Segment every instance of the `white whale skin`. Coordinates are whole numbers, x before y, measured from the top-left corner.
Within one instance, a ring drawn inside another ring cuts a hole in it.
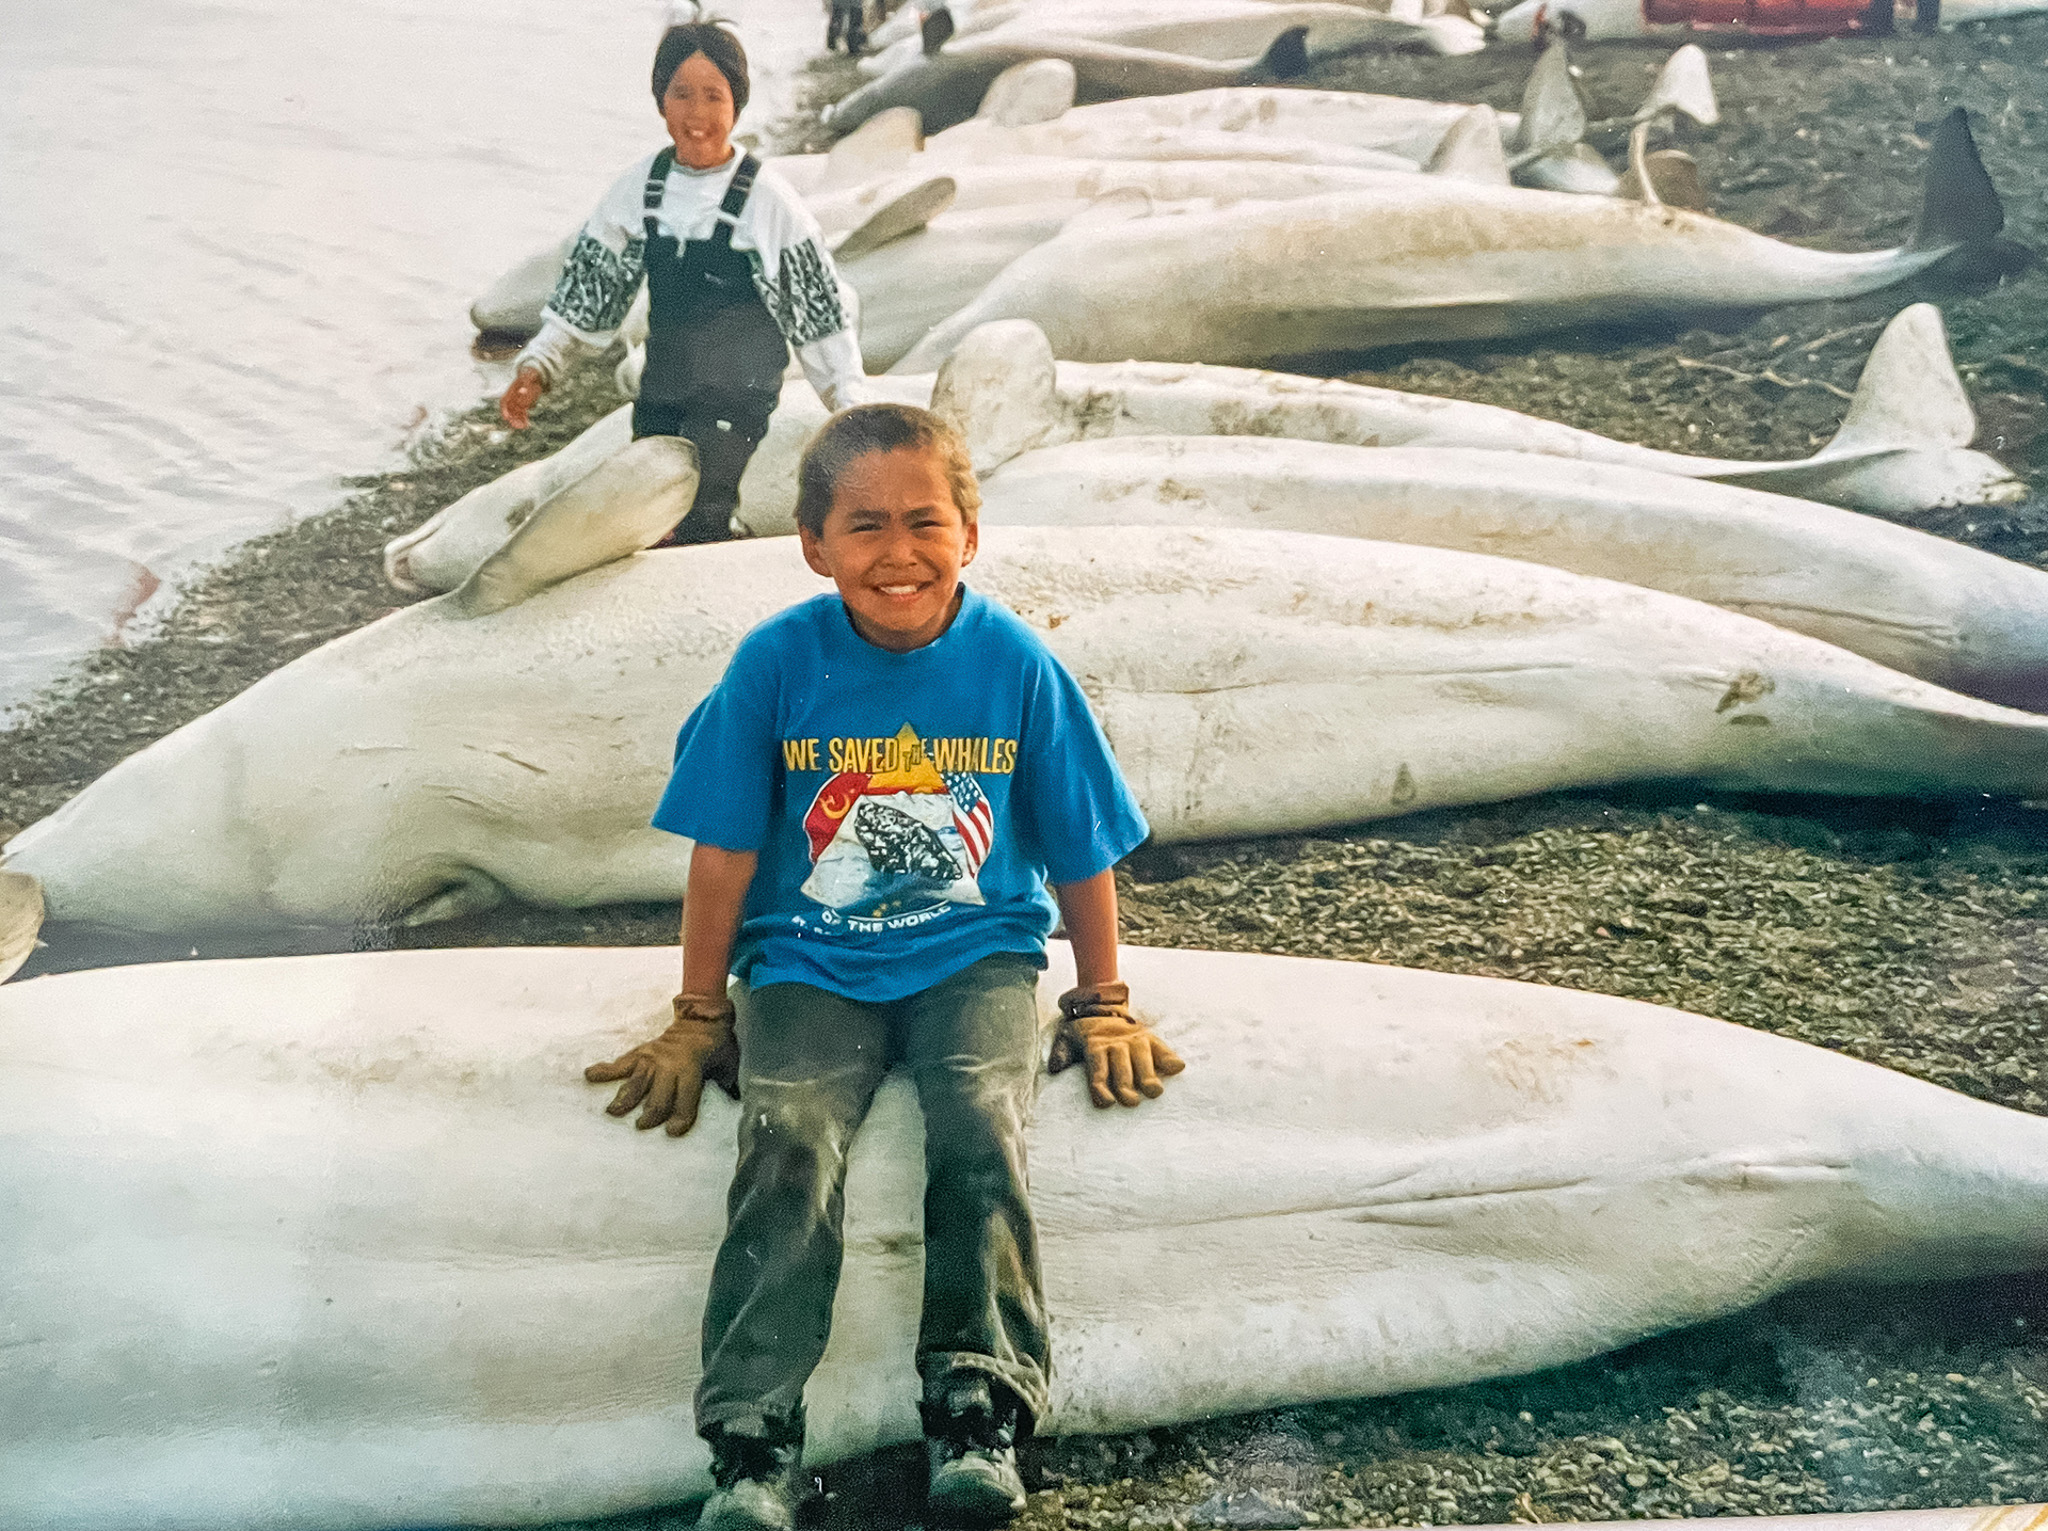
[[[437,951],[128,967],[0,988],[0,1277],[13,1344],[0,1349],[0,1521],[14,1531],[245,1531],[583,1519],[702,1495],[710,1485],[690,1411],[703,1291],[723,1223],[737,1108],[713,1090],[689,1138],[634,1134],[579,1070],[640,1040],[666,1016],[676,954],[656,948]],[[1822,1278],[1927,1279],[2032,1268],[2048,1260],[2048,1123],[1768,1034],[1645,1004],[1547,987],[1325,960],[1125,949],[1135,1004],[1190,1062],[1162,1099],[1128,1112],[1095,1111],[1072,1075],[1045,1083],[1029,1152],[1054,1347],[1049,1432],[1121,1431],[1215,1414],[1453,1384],[1568,1362]],[[888,1081],[852,1149],[846,1208],[848,1252],[830,1348],[807,1396],[814,1464],[917,1437],[912,1351],[920,1273],[921,1136],[913,1096],[901,1078]],[[1041,1008],[1072,979],[1055,945]],[[1305,1014],[1317,1017],[1315,1049],[1283,1040]]]
[[[1283,833],[1581,785],[1678,776],[1731,787],[1840,792],[2039,795],[2048,790],[2048,721],[1931,687],[1815,640],[1679,597],[1485,555],[1288,532],[988,527],[972,582],[1035,628],[1082,684],[1160,841]],[[667,777],[675,728],[714,683],[745,630],[822,587],[788,537],[638,554],[569,579],[491,616],[465,620],[446,597],[414,605],[312,651],[119,765],[6,845],[6,867],[41,879],[51,918],[154,931],[337,924],[398,914],[415,923],[467,914],[504,898],[563,907],[679,896],[690,846],[646,823]]]

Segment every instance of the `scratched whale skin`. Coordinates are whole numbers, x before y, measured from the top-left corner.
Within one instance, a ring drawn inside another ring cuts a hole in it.
[[[85,972],[0,988],[0,1283],[10,1344],[0,1348],[0,1523],[17,1531],[273,1531],[579,1519],[687,1499],[710,1487],[691,1412],[703,1294],[723,1221],[738,1109],[714,1089],[687,1139],[633,1133],[579,1073],[661,1025],[676,973],[672,949],[493,949],[208,962]],[[1122,1431],[1236,1411],[1445,1385],[1560,1364],[1755,1303],[1797,1282],[1962,1277],[2048,1264],[2048,1122],[1762,1032],[1627,1000],[1512,982],[1293,957],[1125,949],[1135,1006],[1189,1061],[1163,1098],[1132,1111],[1097,1112],[1072,1074],[1045,1082],[1029,1149],[1055,1355],[1048,1432]],[[912,1092],[889,1081],[850,1154],[847,1257],[831,1346],[808,1394],[813,1464],[917,1437],[912,1354],[920,1276],[921,1131]],[[1039,994],[1047,1019],[1072,967],[1057,943]],[[1313,1051],[1272,1042],[1314,1016]]]

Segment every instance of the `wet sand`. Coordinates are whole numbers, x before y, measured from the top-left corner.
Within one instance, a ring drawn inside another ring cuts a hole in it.
[[[2022,1110],[2048,1114],[2048,813],[2023,804],[1715,797],[1676,787],[1572,794],[1377,823],[1346,834],[1141,851],[1119,873],[1132,942],[1314,954],[1507,976],[1653,1000],[1790,1035]],[[2048,1497],[2048,1279],[2039,1276],[1919,1289],[1802,1294],[1569,1368],[1474,1387],[1263,1414],[1125,1437],[1041,1442],[1028,1527],[1450,1523],[1907,1507]],[[2048,209],[2048,20],[2029,19],[1942,36],[1711,50],[1725,122],[1686,137],[1719,213],[1777,236],[1841,250],[1897,243],[1913,222],[1926,132],[1951,104],[1967,105],[2008,212],[2008,245],[1995,259],[1860,300],[1655,328],[1349,358],[1356,379],[1498,403],[1656,446],[1727,456],[1801,456],[1832,432],[1878,322],[1917,296],[1940,302],[1984,429],[1978,443],[2030,478],[2038,497],[2016,506],[1928,514],[1918,525],[2005,555],[2048,564],[2048,278],[2026,263]],[[380,579],[378,548],[470,487],[553,449],[617,402],[598,364],[546,401],[527,434],[504,432],[485,408],[451,422],[401,471],[360,481],[341,508],[250,544],[195,581],[156,635],[90,656],[0,732],[0,819],[30,824],[114,763],[307,649],[404,604]],[[672,942],[674,905],[510,910],[420,930],[334,930],[283,943],[201,943],[201,955],[355,947]],[[1365,56],[1324,66],[1305,83],[1515,104],[1528,56],[1505,51],[1461,59]],[[827,1524],[866,1528],[914,1519],[921,1472],[914,1453],[892,1452],[828,1473]],[[1585,53],[1583,87],[1597,116],[1631,110],[1666,50],[1617,45]],[[192,943],[123,943],[55,929],[28,972],[187,955]],[[836,62],[811,73],[818,100],[846,87],[850,70]],[[648,1528],[688,1522],[681,1509],[611,1523]]]

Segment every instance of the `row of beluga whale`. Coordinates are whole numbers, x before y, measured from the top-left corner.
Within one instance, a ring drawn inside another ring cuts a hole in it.
[[[674,982],[673,950],[556,948],[383,953],[121,967],[0,988],[0,1293],[0,1521],[15,1531],[254,1531],[582,1521],[702,1496],[710,1468],[691,1419],[699,1311],[720,1236],[738,1107],[708,1090],[697,1129],[680,1141],[626,1133],[578,1075],[658,1026]],[[1166,1099],[1132,1113],[1098,1113],[1062,1078],[1043,1091],[1029,1145],[1054,1357],[1046,1433],[1129,1431],[1228,1412],[1443,1386],[1570,1362],[1812,1282],[1918,1280],[2030,1270],[2048,1262],[2048,1122],[1793,1041],[1640,1002],[1500,980],[1301,958],[1126,948],[1121,960],[1138,1008],[1190,1062]],[[846,1198],[847,1254],[831,1343],[807,1394],[812,1466],[916,1438],[914,1332],[921,1267],[922,1130],[909,1081],[893,1078],[852,1146]],[[1047,1020],[1073,969],[1058,942],[1039,993]],[[1273,1031],[1315,1017],[1314,1048],[1274,1049]]]
[[[971,328],[994,318],[1031,318],[1065,361],[1150,360],[1255,365],[1412,342],[1498,338],[1587,323],[1668,321],[1675,316],[1859,296],[1900,282],[1998,234],[2004,215],[1959,108],[1933,134],[1921,213],[1907,243],[1889,250],[1844,255],[1786,244],[1692,209],[1701,196],[1690,162],[1647,148],[1653,119],[1716,111],[1701,65],[1687,62],[1637,116],[1627,169],[1618,179],[1574,137],[1586,124],[1555,49],[1535,110],[1522,113],[1507,138],[1490,107],[1470,107],[1420,130],[1435,137],[1427,166],[1393,169],[1358,158],[1400,156],[1349,141],[1331,162],[1206,159],[1197,144],[1181,159],[1119,160],[1105,151],[1117,133],[1064,132],[1058,156],[1016,149],[1017,137],[1057,127],[1081,107],[1043,123],[1011,124],[1046,73],[990,88],[999,108],[978,136],[947,149],[944,133],[925,141],[906,112],[836,168],[826,155],[807,191],[837,232],[840,270],[859,298],[862,356],[870,371],[930,372]],[[523,262],[472,310],[480,326],[518,332],[534,325],[553,251]],[[1517,165],[1561,186],[1589,176],[1629,195],[1582,195],[1511,183]],[[1418,115],[1403,107],[1388,127],[1414,144]],[[1344,118],[1311,105],[1298,125]],[[1265,135],[1240,129],[1216,131],[1253,146]],[[1158,129],[1165,142],[1188,130],[1184,122]]]

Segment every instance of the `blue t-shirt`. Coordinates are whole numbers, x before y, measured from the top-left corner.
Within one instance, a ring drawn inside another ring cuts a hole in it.
[[[745,636],[721,680],[680,729],[672,775],[652,821],[655,826],[722,849],[759,854],[732,960],[733,972],[751,986],[796,980],[861,1000],[889,1000],[925,989],[993,952],[1042,954],[1057,911],[1046,886],[1086,880],[1111,866],[1143,840],[1148,828],[1075,681],[1017,616],[968,589],[949,629],[929,645],[898,655],[858,636],[838,595],[829,592],[780,613]]]

